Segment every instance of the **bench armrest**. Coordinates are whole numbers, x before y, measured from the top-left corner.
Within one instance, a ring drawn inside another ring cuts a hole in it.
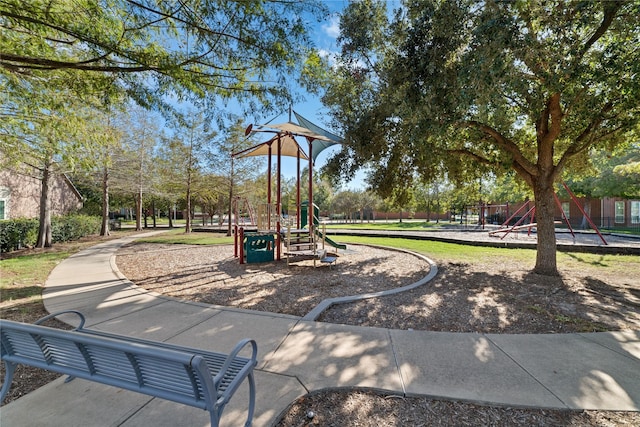
[[[234,359],[235,359],[247,344],[250,344],[252,348],[252,352],[251,359],[253,365],[257,364],[257,345],[254,340],[245,338],[238,343],[233,350],[227,357],[219,372],[214,378],[214,384],[217,389],[220,382],[224,377]]]
[[[83,328],[86,320],[83,314],[77,311],[73,310],[65,310],[59,312],[53,313],[43,317],[34,322],[35,325],[39,325],[51,319],[64,314],[74,314],[78,316],[80,320],[80,324],[73,330],[78,330]]]
[[[247,378],[249,385],[249,400],[247,420],[244,427],[250,427],[255,408],[256,390],[253,370],[257,363],[257,345],[254,339],[243,339],[238,343],[230,354],[226,357],[225,361],[217,375],[213,376],[213,385],[217,393],[218,398],[215,404],[217,411],[221,411],[229,401],[244,379]],[[248,363],[237,373],[228,385],[224,392],[220,393],[219,387],[232,364],[239,354],[247,345],[251,345],[252,353]]]

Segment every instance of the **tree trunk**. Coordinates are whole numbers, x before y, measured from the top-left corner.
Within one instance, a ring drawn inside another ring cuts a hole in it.
[[[152,216],[153,228],[155,229],[157,228],[156,217],[156,213],[155,202],[156,201],[152,200]]]
[[[172,206],[170,202],[168,202],[168,208],[167,208],[169,224],[169,228],[172,229],[173,227],[173,221],[172,214],[173,214],[172,210]]]
[[[555,209],[554,188],[552,178],[542,179],[534,183],[534,189],[537,227],[537,249],[536,264],[534,269],[534,273],[551,276],[558,276],[556,253],[556,241],[554,219]]]
[[[51,247],[52,243],[51,212],[50,205],[50,199],[49,195],[50,191],[50,179],[52,160],[48,159],[44,166],[41,182],[39,226],[38,236],[36,244],[37,248]]]
[[[142,190],[140,189],[138,193],[137,193],[135,197],[136,209],[136,231],[141,231],[142,229],[142,216],[143,212],[142,205]]]
[[[188,184],[187,188],[186,199],[186,210],[187,214],[185,228],[185,233],[190,233],[191,231],[191,222],[192,214],[191,209],[192,211],[190,186]]]
[[[233,212],[232,213],[233,207],[233,181],[232,179],[230,185],[229,190],[229,194],[228,215],[228,219],[227,236],[231,236],[232,234],[232,222],[231,220]]]
[[[107,167],[105,167],[103,172],[102,191],[102,220],[101,225],[100,236],[110,236],[109,223],[109,171]]]

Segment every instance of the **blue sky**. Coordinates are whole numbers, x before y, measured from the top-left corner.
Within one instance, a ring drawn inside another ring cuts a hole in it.
[[[329,59],[331,64],[333,56],[338,52],[337,39],[339,32],[339,22],[338,13],[349,3],[345,0],[324,1],[331,13],[325,21],[315,25],[311,32],[314,41],[321,55]],[[306,100],[292,106],[293,110],[319,126],[331,131],[330,124],[330,119],[318,96],[312,95],[303,92]],[[296,169],[296,159],[283,157],[282,161],[283,177],[287,178],[295,177]],[[317,170],[324,165],[329,157],[339,151],[340,147],[336,146],[327,149],[318,156],[313,170]],[[364,189],[364,173],[359,173],[353,181],[343,184],[343,189]],[[280,115],[267,118],[264,122],[277,123],[283,123],[289,120],[289,111],[283,111]],[[308,148],[304,140],[298,140],[305,152]]]

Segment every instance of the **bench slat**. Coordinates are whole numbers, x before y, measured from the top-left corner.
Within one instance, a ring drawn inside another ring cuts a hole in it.
[[[43,326],[32,325],[0,319],[1,356],[7,367],[2,393],[3,399],[12,380],[15,364],[25,364],[150,395],[207,410],[210,414],[212,426],[217,426],[224,407],[244,379],[248,378],[250,389],[250,399],[247,426],[251,423],[255,401],[255,385],[253,377],[253,369],[257,363],[255,342],[251,340],[242,340],[230,355],[196,350],[169,344],[142,340],[84,329],[84,317],[79,312],[73,312],[81,317],[81,325],[76,331],[63,331]],[[249,342],[253,349],[251,359],[236,355]]]
[[[5,331],[2,335],[2,347],[8,349],[10,354],[15,354],[28,359],[36,361],[46,362],[46,360],[39,345],[35,342],[31,336],[20,333],[15,333],[12,331]]]

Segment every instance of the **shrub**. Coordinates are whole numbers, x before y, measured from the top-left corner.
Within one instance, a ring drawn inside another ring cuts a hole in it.
[[[0,221],[0,251],[4,253],[26,247],[34,246],[37,240],[39,225],[38,219],[31,219],[21,218],[12,220],[4,220]],[[52,243],[64,242],[78,239],[87,235],[98,234],[100,227],[100,218],[86,215],[67,215],[67,216],[52,217]]]
[[[100,218],[98,217],[83,215],[66,215],[52,218],[52,242],[54,243],[75,240],[88,235],[97,234],[100,228]]]
[[[23,247],[32,246],[36,243],[38,231],[38,219],[33,219],[20,218],[13,220],[4,220],[0,221],[0,252],[8,252],[19,249]]]

